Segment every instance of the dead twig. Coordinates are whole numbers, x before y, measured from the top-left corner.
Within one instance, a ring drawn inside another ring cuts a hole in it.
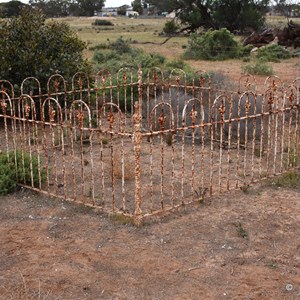
[[[23,275],[20,269],[18,269],[20,275],[22,279],[24,288],[25,299],[27,299],[27,287],[24,276]]]
[[[189,268],[188,271],[192,271],[196,269],[200,269],[202,267],[200,266],[194,266],[196,267]]]
[[[140,42],[137,44],[150,44],[159,45],[163,45],[173,37],[174,36],[171,36],[167,38],[162,42],[160,43],[147,41],[145,42]]]

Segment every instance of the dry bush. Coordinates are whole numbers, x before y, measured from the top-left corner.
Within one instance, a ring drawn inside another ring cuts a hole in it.
[[[135,177],[135,165],[134,154],[132,150],[128,150],[124,149],[123,157],[122,155],[122,150],[119,148],[114,151],[113,158],[114,168],[113,166],[113,171],[115,178],[120,179],[122,179],[124,175],[124,180],[133,180]]]

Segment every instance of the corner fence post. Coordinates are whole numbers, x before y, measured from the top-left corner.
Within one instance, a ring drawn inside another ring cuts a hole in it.
[[[134,107],[133,123],[134,127],[133,138],[134,145],[135,161],[135,202],[134,223],[137,227],[142,225],[142,221],[141,196],[141,163],[140,161],[141,151],[142,133],[141,135],[142,115],[142,71],[139,65],[138,76],[138,89],[139,101],[136,101]]]

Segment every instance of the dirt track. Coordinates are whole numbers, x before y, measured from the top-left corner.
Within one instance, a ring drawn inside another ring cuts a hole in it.
[[[237,191],[183,208],[175,213],[149,220],[140,228],[121,224],[122,220],[114,219],[84,207],[49,199],[26,191],[0,198],[0,299],[191,299],[300,299],[300,191],[281,189],[270,186],[255,186],[245,193],[241,191]]]

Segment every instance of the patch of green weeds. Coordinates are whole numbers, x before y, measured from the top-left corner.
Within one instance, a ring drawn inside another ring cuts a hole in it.
[[[41,166],[37,156],[33,155],[30,156],[30,154],[24,151],[12,151],[8,153],[0,153],[0,195],[5,195],[14,191],[18,183],[23,184],[31,185],[35,187],[39,187],[39,184],[45,181],[46,175],[45,171],[41,170]]]
[[[122,225],[134,225],[134,219],[132,217],[121,214],[115,213],[113,214],[112,214],[110,218],[114,223]]]
[[[166,135],[166,142],[168,146],[171,146],[173,143],[173,134],[170,132],[169,131]]]
[[[300,188],[300,171],[291,171],[286,173],[285,173],[274,179],[272,181],[273,184],[278,187],[295,188]]]
[[[186,50],[184,54],[184,59],[192,59],[215,60],[222,60],[235,58],[239,58],[241,55],[241,45],[235,40],[234,35],[224,28],[219,30],[209,30],[201,35],[195,34],[191,34],[188,40],[188,45]]]
[[[241,222],[237,222],[239,223],[234,224],[236,228],[237,232],[239,236],[245,239],[248,239],[248,234],[245,228],[244,228],[242,223]]]
[[[271,65],[269,65],[266,61],[262,59],[259,59],[254,62],[255,63],[248,64],[243,67],[243,72],[246,74],[254,75],[258,75],[269,76],[274,74],[274,71]]]
[[[84,214],[90,214],[95,212],[95,208],[91,206],[89,206],[82,204],[75,204],[71,206],[70,204],[69,208],[70,208],[69,212],[71,215]]]
[[[298,147],[291,147],[289,152],[287,148],[285,151],[287,154],[286,158],[285,159],[285,165],[287,168],[291,167],[295,167],[299,165],[300,165],[300,160],[299,151]]]
[[[271,269],[277,269],[278,268],[278,264],[272,260],[271,260],[267,262],[266,265],[268,267]]]
[[[240,189],[246,194],[250,193],[249,192],[250,186],[251,188],[250,184],[248,184],[244,183],[241,187],[240,185]]]
[[[283,59],[288,59],[292,57],[292,55],[290,51],[279,45],[274,45],[271,45],[264,47],[259,48],[257,52],[257,58],[262,59],[266,60],[264,61],[274,62],[278,62]]]
[[[108,139],[103,138],[102,140],[102,144],[105,145],[109,144],[108,143]]]

